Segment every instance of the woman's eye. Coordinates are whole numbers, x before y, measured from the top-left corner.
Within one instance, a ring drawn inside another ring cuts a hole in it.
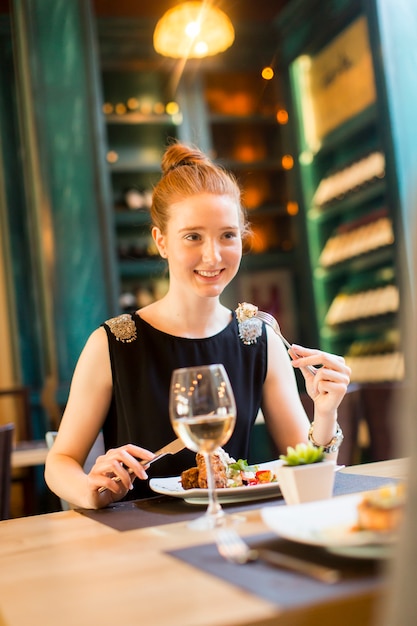
[[[230,232],[228,232],[224,233],[224,237],[227,239],[235,239],[237,237],[237,233],[236,233],[232,231]]]
[[[197,233],[190,233],[184,237],[186,238],[184,239],[191,241],[197,241],[201,238],[200,237]]]

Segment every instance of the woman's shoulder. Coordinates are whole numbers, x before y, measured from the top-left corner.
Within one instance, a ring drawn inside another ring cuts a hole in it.
[[[131,343],[137,339],[137,329],[134,315],[129,313],[124,313],[108,319],[102,324],[109,338],[123,343]]]

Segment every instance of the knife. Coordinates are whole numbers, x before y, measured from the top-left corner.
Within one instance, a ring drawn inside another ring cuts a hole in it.
[[[341,579],[341,571],[324,565],[315,563],[293,556],[265,548],[260,548],[257,552],[258,558],[274,566],[296,572],[313,578],[329,584],[333,584],[337,582]]]
[[[177,438],[157,451],[154,458],[150,460],[144,460],[140,461],[141,465],[147,468],[152,464],[157,461],[161,458],[169,454],[173,455],[177,453],[186,447],[181,439]],[[115,476],[111,479],[116,482],[120,482],[120,477]],[[98,491],[100,494],[108,489],[105,487],[101,487]],[[134,474],[133,469],[128,469],[130,475]]]

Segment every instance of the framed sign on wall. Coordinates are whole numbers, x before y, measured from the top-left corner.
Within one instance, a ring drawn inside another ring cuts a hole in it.
[[[319,52],[313,56],[301,55],[295,62],[298,67],[301,99],[300,103],[306,144],[310,148],[314,150],[321,141],[332,131],[351,118],[357,115],[376,101],[376,90],[370,45],[366,20],[362,15],[343,31]]]

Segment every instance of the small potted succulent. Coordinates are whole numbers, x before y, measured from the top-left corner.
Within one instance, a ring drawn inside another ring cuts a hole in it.
[[[326,499],[332,497],[335,475],[335,462],[326,458],[322,447],[316,447],[311,444],[300,443],[293,447],[288,447],[286,455],[280,455],[280,460],[284,462],[277,469],[277,477],[281,492],[287,504],[298,504],[304,502]]]

